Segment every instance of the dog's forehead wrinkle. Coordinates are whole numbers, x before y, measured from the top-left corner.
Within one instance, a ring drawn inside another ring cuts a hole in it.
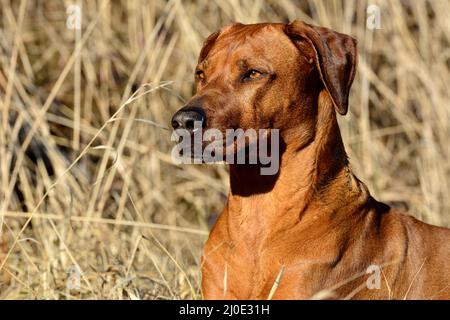
[[[208,65],[220,65],[222,69],[222,67],[227,65],[231,67],[236,66],[241,70],[245,70],[252,67],[264,67],[270,70],[272,69],[272,59],[268,56],[264,50],[258,49],[258,47],[250,43],[245,43],[246,47],[241,46],[238,50],[227,50],[226,55],[221,55],[219,51],[213,52],[209,57],[211,63],[208,63]]]
[[[247,46],[251,49],[257,52],[262,51],[260,47],[271,47],[271,43],[270,38],[278,36],[274,31],[272,36],[268,36],[268,32],[262,32],[261,28],[259,28],[255,30],[250,30],[242,29],[237,32],[233,33],[228,33],[218,38],[212,49],[211,48],[210,56],[213,56],[223,52],[220,51],[225,50],[229,54],[239,49],[243,49],[245,50]],[[267,46],[261,45],[261,43],[267,43]],[[270,35],[273,32],[269,32]],[[250,25],[253,26],[258,26],[256,25]]]
[[[208,55],[207,59],[208,61],[208,65],[213,64],[219,63],[223,63],[223,61],[227,61],[237,49],[237,48],[241,45],[232,41],[228,42],[229,41],[218,41],[213,47]]]
[[[242,70],[245,71],[248,67],[248,63],[246,58],[242,58],[237,61],[237,65],[241,71]]]
[[[260,56],[252,58],[250,58],[246,56],[242,57],[244,58],[239,58],[236,63],[239,68],[243,70],[249,69],[249,68],[261,66],[266,68],[269,64],[264,57],[265,56]]]
[[[284,33],[281,27],[281,24],[271,24],[266,23],[262,24],[236,25],[231,27],[219,36],[208,54],[208,58],[212,58],[218,56],[229,56],[238,51],[244,51],[250,54],[261,57],[265,54],[271,54],[274,52],[273,48],[277,48],[276,52],[283,53],[291,42],[289,38]],[[283,33],[283,37],[279,36]]]

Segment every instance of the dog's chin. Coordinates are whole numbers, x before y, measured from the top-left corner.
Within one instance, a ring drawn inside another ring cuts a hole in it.
[[[189,162],[198,163],[220,163],[225,161],[227,155],[220,151],[225,149],[225,145],[221,142],[217,142],[203,141],[201,147],[190,144],[189,146],[185,146],[181,149],[185,152],[179,154],[179,157]]]
[[[228,163],[236,163],[238,155],[244,153],[245,164],[247,163],[251,155],[254,156],[253,153],[257,154],[257,148],[247,142],[244,144],[237,144],[235,141],[228,145],[227,146],[226,141],[221,141],[219,142],[213,142],[215,143],[208,142],[203,144],[203,157],[204,163],[219,163],[223,162]],[[213,147],[217,147],[214,153],[209,152]],[[210,148],[205,154],[205,148],[208,146]]]
[[[227,145],[225,140],[221,141],[204,141],[202,143],[201,148],[192,144],[183,148],[187,154],[180,154],[180,157],[186,160],[191,160],[187,162],[211,164],[216,163],[237,163],[238,155],[240,159],[243,152],[244,154],[245,163],[248,163],[249,158],[258,154],[258,150],[256,146],[247,142],[244,144],[239,144],[235,141]]]
[[[225,160],[232,158],[234,159],[237,153],[235,145],[233,150],[233,145],[229,146],[226,145],[225,141],[218,141],[214,142],[208,141],[202,141],[201,147],[196,147],[192,144],[183,148],[184,153],[180,153],[179,157],[189,162],[210,164],[217,163],[222,163],[227,161]]]

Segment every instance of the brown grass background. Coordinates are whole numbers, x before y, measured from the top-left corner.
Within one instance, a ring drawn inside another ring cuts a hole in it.
[[[228,188],[227,169],[224,165],[175,166],[170,159],[171,143],[168,127],[171,116],[193,92],[193,72],[202,42],[213,31],[232,21],[247,23],[304,20],[350,34],[358,39],[360,56],[357,76],[352,89],[349,114],[339,119],[346,147],[354,170],[378,199],[408,210],[413,215],[430,223],[450,226],[450,151],[449,147],[450,91],[450,1],[368,1],[252,1],[226,0],[72,1],[0,0],[0,299],[199,299],[199,266],[201,247],[207,236],[210,216],[223,208]],[[66,27],[67,5],[82,4],[82,30],[78,33]],[[366,7],[374,3],[381,8],[381,30],[366,29]],[[80,288],[66,288],[72,267],[81,271]]]

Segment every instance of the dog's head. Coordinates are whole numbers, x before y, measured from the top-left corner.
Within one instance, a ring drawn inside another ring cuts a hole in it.
[[[174,115],[171,123],[175,129],[183,128],[189,130],[194,130],[194,122],[200,122],[204,128],[215,128],[225,133],[225,129],[279,129],[281,135],[291,132],[302,132],[303,139],[308,139],[307,134],[314,131],[317,100],[321,91],[326,91],[336,111],[341,114],[347,113],[349,90],[355,75],[356,63],[356,41],[351,37],[325,28],[313,26],[299,21],[295,21],[289,24],[255,24],[251,25],[235,24],[224,27],[207,38],[201,51],[195,73],[196,93],[183,108]]]

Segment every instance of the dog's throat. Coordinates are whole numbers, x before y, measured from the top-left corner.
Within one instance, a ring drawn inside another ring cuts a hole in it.
[[[243,210],[252,212],[242,212],[246,215],[263,215],[269,217],[275,217],[288,214],[298,217],[313,203],[332,203],[339,196],[341,204],[345,202],[347,193],[355,188],[355,182],[349,166],[343,145],[339,134],[330,135],[334,141],[325,141],[316,139],[301,150],[293,150],[288,147],[280,156],[280,169],[276,175],[264,176],[260,174],[260,167],[256,165],[230,165],[230,195],[229,200],[230,204],[235,205]],[[328,144],[324,149],[323,143]],[[338,189],[340,194],[335,193]],[[292,207],[293,202],[296,206]]]

